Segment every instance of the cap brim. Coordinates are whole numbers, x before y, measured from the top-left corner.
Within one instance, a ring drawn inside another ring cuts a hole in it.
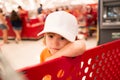
[[[60,32],[62,31],[57,29],[57,30],[50,29],[52,30],[44,30],[37,34],[37,36],[39,36],[45,33],[49,33],[49,32],[58,34],[62,36],[68,40],[68,41],[73,42],[74,40],[72,38],[72,41],[70,37],[69,39],[69,33],[62,33],[66,31]]]

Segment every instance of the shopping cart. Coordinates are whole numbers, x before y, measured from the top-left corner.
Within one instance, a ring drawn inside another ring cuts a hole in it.
[[[83,55],[76,57],[71,57],[73,58],[67,57],[61,57],[47,62],[30,67],[29,67],[19,70],[17,70],[25,75],[28,79],[29,80],[44,80],[45,76],[49,76],[51,79],[52,80],[120,80],[120,38],[119,40],[115,40],[115,41],[100,45],[92,49],[86,51]]]

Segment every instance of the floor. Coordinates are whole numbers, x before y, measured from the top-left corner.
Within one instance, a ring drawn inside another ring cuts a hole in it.
[[[40,53],[44,47],[43,43],[42,45],[42,41],[41,39],[39,40],[34,40],[36,41],[30,40],[23,40],[21,43],[17,44],[13,41],[15,40],[10,40],[10,43],[8,44],[0,45],[2,52],[5,56],[6,58],[14,69],[17,69],[15,70],[19,69],[29,66],[34,65],[39,63],[39,57]],[[85,40],[87,48],[87,49],[94,48],[96,46],[97,42],[97,41],[96,37],[90,37],[92,38],[87,38],[89,39]]]

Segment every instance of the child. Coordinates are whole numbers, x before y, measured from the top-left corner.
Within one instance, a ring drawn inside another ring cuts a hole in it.
[[[42,52],[40,56],[41,62],[45,62],[45,61],[57,58],[63,56],[70,57],[74,57],[80,55],[82,55],[86,49],[85,42],[82,40],[76,40],[76,39],[78,32],[78,26],[76,18],[71,14],[67,12],[63,11],[56,11],[58,12],[54,12],[48,15],[45,22],[44,30],[37,35],[39,35],[44,33],[44,42],[46,46],[46,47]]]

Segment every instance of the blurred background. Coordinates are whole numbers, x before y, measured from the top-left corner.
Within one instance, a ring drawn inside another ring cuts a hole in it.
[[[35,14],[38,12],[36,11],[39,6],[39,4],[42,4],[43,5],[43,9],[47,9],[59,7],[64,6],[70,6],[68,7],[78,5],[94,4],[98,3],[98,0],[58,0],[60,1],[56,0],[16,0],[18,1],[14,0],[0,0],[0,7],[4,9],[4,12],[9,13],[14,9],[15,10],[17,10],[18,5],[22,6],[22,7],[30,12],[28,13],[32,15],[34,13]]]
[[[47,15],[52,12],[62,10],[66,11],[72,14],[76,17],[78,21],[79,29],[78,38],[80,39],[84,39],[86,43],[87,47],[87,49],[93,48],[93,47],[97,46],[97,20],[98,0],[0,0],[0,8],[2,8],[7,21],[9,26],[8,34],[9,44],[6,44],[0,43],[1,50],[2,52],[11,64],[14,69],[19,69],[24,67],[29,66],[36,64],[40,62],[39,56],[41,51],[44,47],[44,46],[42,43],[42,36],[44,35],[38,36],[37,35],[38,33],[43,30],[44,26],[44,21]],[[23,23],[22,27],[22,31],[21,36],[22,40],[21,42],[16,44],[15,40],[14,42],[15,36],[12,26],[10,21],[11,11],[14,10],[19,14],[21,18]],[[38,9],[40,6],[41,3],[42,5],[42,12],[40,13],[38,13]],[[0,29],[0,38],[1,38],[0,42],[2,42],[2,32]],[[22,9],[20,10],[19,11],[18,6],[21,6]]]

